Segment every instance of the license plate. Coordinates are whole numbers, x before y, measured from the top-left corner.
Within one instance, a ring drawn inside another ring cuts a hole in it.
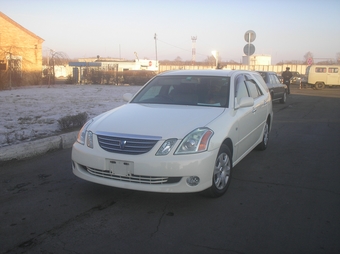
[[[108,159],[106,161],[107,170],[108,169],[112,175],[128,176],[134,173],[133,170],[134,170],[134,166],[133,162],[124,161]]]

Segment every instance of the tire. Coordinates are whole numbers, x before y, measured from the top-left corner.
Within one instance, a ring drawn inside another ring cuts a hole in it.
[[[323,82],[318,82],[315,84],[315,88],[319,90],[324,89],[325,85]]]
[[[281,105],[282,104],[286,103],[287,98],[287,94],[285,90],[284,93],[281,99],[280,100]]]
[[[218,153],[213,169],[212,182],[212,186],[204,192],[208,195],[208,196],[216,198],[222,196],[227,190],[229,186],[231,178],[232,168],[232,159],[230,150],[227,145],[222,145]]]
[[[266,149],[268,145],[269,139],[269,124],[267,119],[267,122],[266,122],[264,127],[262,141],[256,148],[257,150],[261,150],[262,151]]]

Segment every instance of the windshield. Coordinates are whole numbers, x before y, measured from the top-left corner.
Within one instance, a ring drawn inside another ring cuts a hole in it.
[[[196,76],[158,76],[149,82],[137,95],[130,103],[170,104],[183,105],[211,106],[216,107],[228,107],[229,101],[230,77],[218,77]]]

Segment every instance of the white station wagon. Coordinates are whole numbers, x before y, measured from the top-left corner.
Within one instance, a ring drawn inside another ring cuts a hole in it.
[[[196,192],[204,191],[214,197],[219,197],[225,193],[230,183],[232,168],[256,147],[262,150],[267,148],[273,118],[272,103],[268,89],[259,73],[247,71],[203,70],[193,71],[172,71],[159,74],[142,87],[136,95],[124,94],[124,98],[128,103],[104,113],[88,121],[80,131],[72,150],[72,159],[73,173],[80,178],[96,183],[121,188],[144,191],[173,193]]]

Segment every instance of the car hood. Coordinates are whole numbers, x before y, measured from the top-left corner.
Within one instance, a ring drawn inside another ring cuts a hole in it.
[[[106,132],[120,134],[157,136],[164,139],[171,138],[176,138],[180,139],[196,128],[205,126],[210,122],[223,113],[227,109],[215,107],[193,106],[170,105],[148,104],[141,104],[129,103],[102,114],[95,118],[93,123],[88,127],[93,133]]]

